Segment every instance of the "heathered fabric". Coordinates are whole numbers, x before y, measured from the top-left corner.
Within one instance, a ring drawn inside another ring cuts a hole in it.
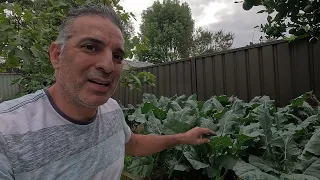
[[[129,140],[131,133],[130,129],[126,123],[121,108],[115,100],[111,99],[99,108],[95,117],[89,123],[78,123],[64,114],[54,103],[46,88],[31,94],[27,95],[20,98],[5,102],[0,104],[0,179],[3,180],[119,180],[123,169],[125,149],[125,143]]]

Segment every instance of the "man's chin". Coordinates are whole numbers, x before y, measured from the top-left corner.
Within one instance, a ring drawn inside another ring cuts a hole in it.
[[[82,100],[82,104],[87,107],[92,108],[96,108],[106,103],[110,98],[109,96],[97,96],[93,97],[87,97]]]

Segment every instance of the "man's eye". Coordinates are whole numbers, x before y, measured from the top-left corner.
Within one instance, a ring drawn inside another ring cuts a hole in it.
[[[83,46],[84,49],[90,51],[97,51],[97,50],[94,45],[88,44],[87,44]]]
[[[123,56],[119,55],[114,55],[113,57],[116,59],[121,61],[122,59],[123,61]]]

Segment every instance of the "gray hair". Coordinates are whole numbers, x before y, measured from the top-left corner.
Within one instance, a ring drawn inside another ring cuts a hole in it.
[[[65,45],[65,44],[67,40],[71,37],[71,26],[75,19],[84,16],[92,15],[96,15],[110,20],[117,26],[118,26],[122,33],[123,33],[123,26],[121,21],[115,12],[111,7],[100,5],[84,5],[70,10],[61,25],[61,27],[56,41],[61,45],[61,50],[63,53]]]

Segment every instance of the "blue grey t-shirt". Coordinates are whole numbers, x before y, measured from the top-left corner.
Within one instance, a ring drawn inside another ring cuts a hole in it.
[[[121,108],[115,100],[111,99],[99,108],[96,116],[89,122],[85,124],[78,123],[70,118],[57,108],[49,94],[46,88],[33,93],[10,101],[0,103],[0,179],[3,180],[106,180],[119,180],[121,175],[124,163],[125,145],[131,137],[131,131],[125,121]]]

